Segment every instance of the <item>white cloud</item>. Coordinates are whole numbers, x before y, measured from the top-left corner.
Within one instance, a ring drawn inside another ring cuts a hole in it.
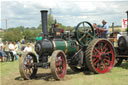
[[[111,25],[112,22],[115,22],[118,26],[118,24],[121,25],[121,19],[125,17],[126,17],[126,15],[125,11],[128,10],[128,1],[124,0],[88,0],[90,1],[86,0],[2,0],[1,7],[1,13],[2,11],[1,19],[8,19],[8,23],[9,27],[24,25],[25,26],[38,26],[40,23],[40,10],[52,8],[52,13],[55,18],[60,22],[65,25],[69,25],[74,26],[78,24],[79,22],[84,20],[89,21],[92,23],[97,22],[95,23],[101,24],[101,22],[103,19],[107,20],[109,25]],[[4,29],[4,21],[2,21],[2,26]]]

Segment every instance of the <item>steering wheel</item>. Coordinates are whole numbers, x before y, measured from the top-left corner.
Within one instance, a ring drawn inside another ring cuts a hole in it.
[[[77,40],[80,45],[85,46],[89,46],[87,45],[91,42],[89,41],[92,41],[95,35],[95,32],[93,26],[91,25],[92,24],[86,21],[82,21],[84,22],[81,22],[76,26],[75,31],[75,35]]]

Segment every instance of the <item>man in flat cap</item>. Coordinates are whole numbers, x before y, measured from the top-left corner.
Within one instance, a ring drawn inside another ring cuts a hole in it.
[[[109,26],[108,26],[106,21],[104,19],[102,22],[103,26],[102,27],[104,30],[104,36],[102,37],[106,38],[106,37],[109,32]]]

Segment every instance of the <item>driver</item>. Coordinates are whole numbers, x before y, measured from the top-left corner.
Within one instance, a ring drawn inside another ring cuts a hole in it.
[[[93,26],[96,33],[96,36],[100,38],[104,35],[104,30],[101,28],[97,27],[97,24],[95,23],[94,22]]]

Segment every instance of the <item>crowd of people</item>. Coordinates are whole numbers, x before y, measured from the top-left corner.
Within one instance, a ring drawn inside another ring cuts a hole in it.
[[[27,52],[32,51],[32,46],[31,48],[30,43],[26,43],[28,44],[26,46],[22,46],[21,48],[21,43],[19,42],[16,43],[16,42],[11,43],[13,42],[6,42],[4,45],[2,41],[0,43],[0,56],[1,62],[7,61],[11,61],[18,60],[18,58],[23,52]]]

